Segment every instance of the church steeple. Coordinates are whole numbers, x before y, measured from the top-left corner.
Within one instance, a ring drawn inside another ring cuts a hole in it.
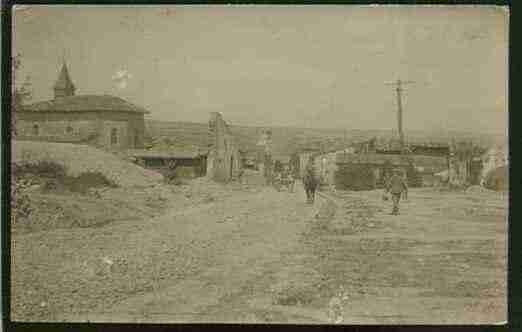
[[[75,95],[75,87],[70,77],[65,61],[64,61],[60,72],[57,80],[54,86],[54,95],[55,99],[57,98],[71,96]]]

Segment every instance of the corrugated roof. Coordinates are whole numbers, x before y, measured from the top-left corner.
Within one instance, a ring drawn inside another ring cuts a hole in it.
[[[109,95],[77,95],[58,98],[52,100],[34,103],[23,106],[23,111],[45,112],[50,111],[70,112],[83,111],[119,111],[141,113],[149,113],[148,111],[121,98]]]

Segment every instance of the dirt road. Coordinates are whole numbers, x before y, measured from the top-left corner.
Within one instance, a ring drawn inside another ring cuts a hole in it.
[[[15,293],[34,292],[29,303],[20,300],[14,313],[21,320],[40,320],[114,322],[158,322],[351,323],[488,323],[504,320],[505,307],[505,239],[507,206],[505,198],[495,193],[466,193],[440,192],[433,189],[412,190],[409,201],[403,203],[401,216],[389,216],[390,202],[382,202],[380,192],[332,193],[318,199],[315,205],[307,205],[301,185],[292,193],[261,186],[253,178],[248,186],[213,186],[205,183],[185,196],[195,198],[205,192],[211,196],[187,207],[169,209],[162,215],[147,221],[122,221],[94,229],[52,231],[18,236],[14,248]]]
[[[128,298],[104,310],[103,314],[92,314],[92,319],[107,321],[155,321],[178,322],[199,320],[206,321],[265,321],[266,317],[257,317],[264,310],[256,307],[247,308],[248,301],[263,298],[272,298],[271,289],[267,285],[272,283],[276,278],[274,274],[283,269],[289,254],[294,254],[299,244],[300,237],[317,211],[317,207],[305,204],[303,190],[299,190],[295,193],[277,192],[272,188],[264,188],[254,195],[237,195],[224,202],[197,208],[181,214],[171,211],[156,221],[156,227],[161,228],[161,237],[170,238],[170,234],[181,232],[199,243],[206,242],[205,251],[200,253],[205,256],[204,263],[198,265],[198,271],[189,277],[140,295]]]
[[[183,211],[171,211],[152,222],[151,227],[160,230],[152,239],[142,238],[142,241],[161,242],[170,242],[176,233],[182,234],[189,239],[203,245],[204,249],[200,247],[199,252],[187,253],[198,257],[197,270],[182,279],[166,281],[151,291],[128,298],[113,305],[77,318],[95,321],[157,321],[178,322],[199,320],[208,321],[228,321],[259,320],[256,309],[251,312],[243,307],[238,307],[239,311],[230,311],[230,305],[251,296],[255,291],[257,299],[261,290],[269,291],[264,284],[274,278],[273,274],[284,267],[285,255],[294,251],[299,242],[300,235],[317,211],[316,207],[305,204],[303,191],[299,189],[296,193],[278,192],[266,187],[254,194],[237,195],[217,204],[210,204]],[[68,320],[74,317],[63,317]]]
[[[349,289],[350,299],[343,304],[342,313],[345,322],[355,322],[363,324],[413,324],[417,323],[436,324],[494,323],[506,321],[507,221],[507,197],[495,192],[452,192],[428,188],[412,190],[407,201],[402,202],[401,216],[390,216],[391,203],[381,201],[381,192],[375,191],[352,193],[340,193],[333,196],[338,209],[326,228],[314,238],[315,245],[331,255],[329,259],[317,264],[325,273],[338,278],[338,283]],[[335,250],[330,252],[321,242],[329,243]]]

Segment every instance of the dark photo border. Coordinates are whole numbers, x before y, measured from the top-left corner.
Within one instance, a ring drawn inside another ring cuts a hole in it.
[[[522,235],[520,205],[514,203],[513,197],[517,198],[522,178],[515,170],[521,166],[517,154],[522,142],[522,134],[517,129],[517,124],[521,124],[520,113],[516,111],[522,108],[521,93],[515,90],[520,84],[522,54],[520,45],[517,41],[522,33],[520,28],[522,19],[519,14],[518,10],[522,11],[522,0],[519,7],[509,1],[380,1],[253,1],[175,1],[155,0],[151,1],[139,0],[100,1],[78,0],[65,1],[19,0],[5,0],[2,4],[2,93],[2,198],[2,286],[2,316],[3,328],[7,331],[125,331],[133,330],[152,331],[197,331],[201,330],[212,331],[224,329],[241,331],[245,330],[260,331],[265,329],[291,331],[339,331],[343,330],[366,331],[493,331],[522,330],[522,281],[521,271],[522,243],[519,239]],[[487,326],[481,325],[397,326],[350,325],[344,326],[322,325],[209,324],[139,324],[99,323],[30,323],[14,322],[10,320],[10,224],[10,158],[11,150],[10,143],[11,67],[11,7],[15,4],[57,4],[92,5],[193,4],[265,4],[286,5],[290,4],[309,5],[339,4],[348,5],[387,4],[424,5],[490,5],[509,6],[510,11],[509,28],[509,123],[510,175],[508,262],[508,324]]]

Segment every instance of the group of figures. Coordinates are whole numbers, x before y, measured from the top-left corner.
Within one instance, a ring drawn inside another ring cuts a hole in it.
[[[288,192],[293,193],[294,191],[297,174],[295,172],[290,166],[285,166],[282,171],[273,173],[273,177],[271,176],[267,177],[268,183],[273,185],[279,192],[282,188],[286,188]],[[315,194],[320,182],[315,170],[313,160],[311,157],[307,164],[304,172],[303,179],[302,179],[307,199],[307,203],[313,204],[315,200]],[[271,173],[265,171],[265,176]]]
[[[399,203],[402,198],[407,200],[408,191],[407,180],[401,170],[395,169],[392,173],[391,177],[387,178],[385,182],[385,192],[384,199],[387,200],[390,195],[393,207],[391,214],[394,215],[399,215]],[[320,180],[315,169],[313,158],[310,158],[306,164],[302,180],[306,196],[307,204],[313,204],[315,200],[315,194],[320,184]],[[281,172],[275,172],[273,177],[270,177],[270,182],[279,192],[282,188],[286,188],[290,193],[294,193],[295,182],[296,176],[290,167],[286,165]]]
[[[274,176],[273,184],[277,191],[280,191],[284,186],[289,192],[293,193],[294,192],[295,182],[295,177],[292,173],[292,170],[287,166],[282,170],[284,171],[276,173],[275,178]]]

